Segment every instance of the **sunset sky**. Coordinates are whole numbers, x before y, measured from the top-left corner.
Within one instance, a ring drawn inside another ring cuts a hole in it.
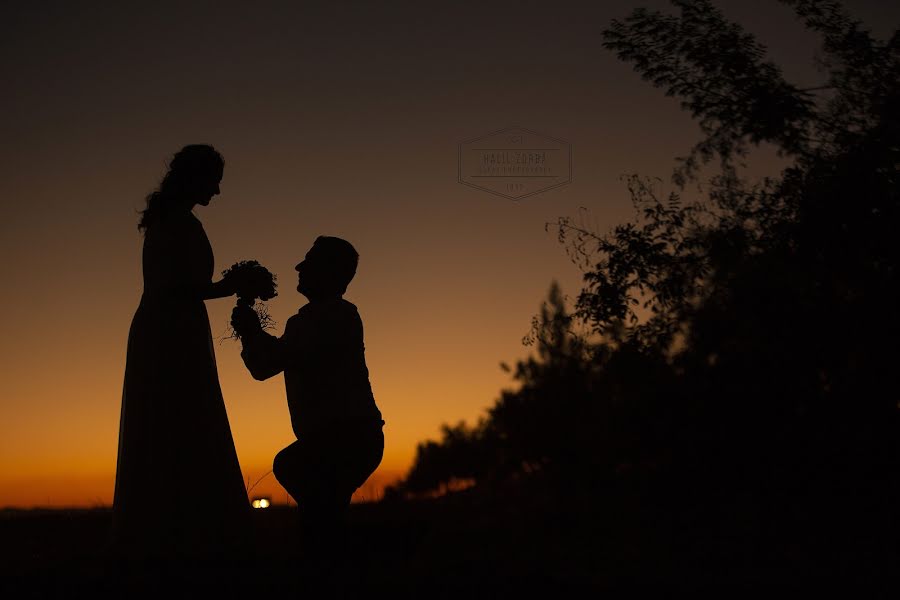
[[[305,302],[295,291],[294,267],[318,234],[342,236],[358,247],[361,265],[346,297],[358,306],[364,322],[368,364],[375,396],[387,422],[385,461],[360,496],[369,497],[410,466],[417,442],[438,435],[441,423],[477,419],[511,381],[498,365],[528,356],[521,340],[554,278],[572,296],[580,290],[580,273],[544,224],[587,208],[594,227],[602,232],[634,214],[620,175],[633,172],[665,178],[699,134],[686,113],[601,47],[600,30],[638,5],[667,9],[665,2],[627,1],[583,3],[322,3],[317,7],[291,2],[19,3],[0,12],[0,200],[4,204],[0,230],[0,366],[0,506],[106,505],[112,501],[127,333],[142,290],[137,212],[163,175],[168,158],[186,143],[211,143],[227,161],[220,196],[196,211],[214,247],[217,273],[238,260],[255,258],[280,276],[280,295],[268,305],[279,326]],[[458,144],[515,124],[571,143],[573,183],[515,201],[457,183]],[[254,482],[269,470],[275,453],[293,440],[281,376],[259,384],[246,372],[234,341],[215,343],[221,384],[244,477]],[[779,2],[719,1],[726,14],[759,35],[790,80],[803,87],[822,83],[813,63],[818,44]],[[880,0],[850,2],[851,11],[883,36],[900,22],[900,9]],[[207,302],[214,338],[224,333],[233,303],[227,299]],[[254,491],[285,499],[271,474]],[[764,173],[776,164],[762,152],[752,168]]]

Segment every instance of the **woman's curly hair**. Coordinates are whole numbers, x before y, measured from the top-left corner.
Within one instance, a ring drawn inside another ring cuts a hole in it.
[[[146,197],[146,209],[142,211],[138,229],[144,232],[154,223],[164,219],[173,207],[173,202],[192,190],[200,178],[220,176],[224,166],[224,160],[221,154],[210,145],[195,144],[186,146],[174,155],[168,166],[168,171],[156,189]]]

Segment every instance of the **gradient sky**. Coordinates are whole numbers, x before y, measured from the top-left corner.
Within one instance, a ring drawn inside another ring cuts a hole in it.
[[[633,215],[620,175],[631,172],[668,177],[674,156],[683,154],[699,134],[686,114],[600,46],[600,30],[637,6],[667,7],[663,2],[560,3],[324,3],[317,7],[291,2],[20,3],[0,13],[0,199],[4,213],[0,225],[0,366],[0,506],[95,505],[111,503],[127,333],[142,289],[137,215],[173,153],[187,143],[212,143],[227,159],[221,195],[197,212],[213,245],[218,272],[240,259],[255,258],[281,276],[281,292],[269,308],[280,325],[305,301],[295,292],[293,267],[319,233],[350,239],[361,253],[359,272],[347,294],[364,319],[368,362],[375,396],[386,418],[386,452],[382,467],[361,495],[369,498],[411,464],[417,441],[436,436],[441,423],[476,419],[512,381],[497,366],[528,355],[520,342],[554,278],[568,294],[578,293],[581,275],[543,224],[587,207],[601,232]],[[516,202],[457,184],[458,143],[515,124],[572,142],[574,182]],[[239,344],[229,341],[215,345],[221,383],[244,477],[254,481],[269,471],[274,454],[293,440],[280,376],[262,384],[252,380],[239,359]],[[822,81],[811,66],[817,44],[777,1],[751,2],[720,1],[725,13],[759,35],[792,82],[812,86]],[[897,7],[875,0],[851,3],[851,10],[884,37],[900,20]],[[230,299],[207,302],[214,337],[224,333],[232,305]],[[284,499],[270,474],[256,490]],[[774,164],[763,156],[755,168],[768,170]]]

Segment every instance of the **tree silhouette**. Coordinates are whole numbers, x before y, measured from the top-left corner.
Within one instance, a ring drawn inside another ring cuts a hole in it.
[[[900,34],[877,41],[835,1],[786,1],[806,27],[822,37],[822,85],[802,90],[786,81],[757,41],[704,0],[673,0],[678,16],[640,9],[605,30],[602,43],[652,83],[678,99],[699,123],[703,137],[677,165],[669,191],[664,182],[635,175],[625,178],[639,216],[603,234],[568,216],[550,226],[584,274],[584,285],[569,316],[556,291],[535,326],[537,356],[517,364],[517,390],[504,392],[479,428],[484,472],[520,476],[539,467],[594,493],[626,472],[651,479],[658,494],[680,493],[683,505],[712,529],[724,527],[735,498],[754,507],[753,544],[771,547],[791,532],[812,554],[822,547],[860,557],[891,547],[897,531],[896,504],[900,497],[900,409],[895,371],[899,358],[898,220]],[[775,148],[788,162],[779,175],[751,182],[742,175],[741,160],[762,142]],[[703,191],[698,199],[686,199],[689,182]],[[825,527],[831,536],[829,545],[813,543]]]

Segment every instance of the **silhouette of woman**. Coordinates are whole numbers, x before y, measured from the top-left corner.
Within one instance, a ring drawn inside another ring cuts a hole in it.
[[[219,384],[205,300],[233,295],[235,282],[226,279],[212,283],[215,257],[201,223],[191,212],[195,205],[207,206],[218,192],[224,165],[221,155],[209,145],[188,145],[175,155],[157,191],[150,193],[138,227],[144,232],[143,255],[144,291],[129,332],[120,424],[117,470],[114,501],[113,537],[116,548],[133,557],[204,558],[239,549],[249,534],[249,506]]]

